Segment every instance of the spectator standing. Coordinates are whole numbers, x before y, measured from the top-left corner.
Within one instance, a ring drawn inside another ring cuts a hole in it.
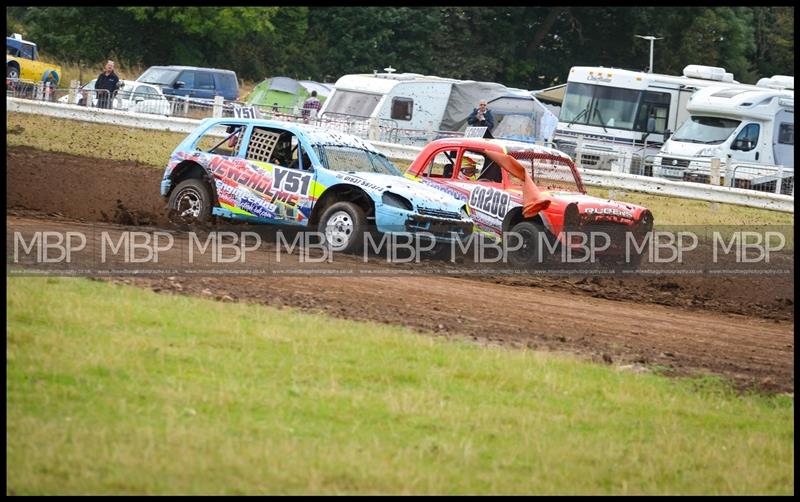
[[[105,65],[104,70],[98,77],[95,84],[95,89],[98,95],[98,108],[110,108],[119,83],[119,78],[114,71],[115,63],[109,59]]]
[[[302,116],[306,121],[310,118],[315,118],[318,111],[321,107],[321,101],[317,97],[317,90],[312,90],[311,97],[306,100],[303,105]],[[312,110],[314,111],[312,115]]]
[[[491,133],[494,126],[495,122],[492,112],[487,108],[487,104],[485,100],[480,100],[478,108],[473,109],[473,112],[468,116],[467,121],[469,126],[486,127],[488,133]]]

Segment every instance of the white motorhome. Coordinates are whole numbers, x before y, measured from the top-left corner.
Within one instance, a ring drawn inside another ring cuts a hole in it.
[[[465,130],[467,117],[478,104],[479,100],[486,99],[489,107],[495,117],[494,136],[529,141],[539,140],[550,141],[547,133],[549,121],[555,122],[555,118],[550,111],[527,91],[508,87],[498,83],[467,81],[410,73],[377,73],[371,74],[356,74],[346,75],[338,79],[331,94],[320,111],[321,118],[335,119],[341,117],[366,120],[375,119],[380,122],[380,127],[406,133],[405,140],[415,136],[422,142],[426,142],[443,132],[458,132]]]
[[[697,91],[686,106],[690,116],[664,144],[654,163],[654,170],[658,175],[669,178],[708,181],[712,159],[719,159],[723,179],[728,172],[736,181],[735,186],[750,188],[772,182],[773,189],[776,177],[794,180],[794,108],[793,77],[774,76],[762,79],[754,86],[714,86]]]
[[[674,76],[602,67],[571,67],[555,135],[555,142],[558,148],[578,159],[581,167],[611,170],[622,170],[636,173],[646,156],[656,155],[668,135],[678,127],[688,116],[686,108],[690,96],[698,89],[723,83],[738,84],[724,68],[695,65],[687,65],[683,71],[683,76]],[[576,152],[579,142],[582,147]]]

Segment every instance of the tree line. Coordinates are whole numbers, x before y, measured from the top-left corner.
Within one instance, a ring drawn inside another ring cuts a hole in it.
[[[769,7],[383,7],[126,7],[7,7],[7,35],[17,31],[38,44],[41,52],[60,61],[78,63],[99,69],[103,61],[110,58],[129,65],[175,64],[224,68],[236,71],[240,78],[255,80],[277,75],[330,82],[347,73],[371,73],[390,66],[398,71],[494,82],[526,89],[538,89],[565,82],[569,67],[583,65],[645,70],[649,63],[650,43],[634,35],[664,37],[655,42],[654,67],[655,72],[679,75],[686,64],[698,64],[724,67],[741,82],[754,83],[762,76],[794,75],[794,7]]]

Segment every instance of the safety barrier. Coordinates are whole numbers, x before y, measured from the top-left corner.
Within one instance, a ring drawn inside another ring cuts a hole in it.
[[[727,203],[792,213],[794,212],[794,199],[792,195],[777,194],[739,188],[672,180],[610,171],[582,169],[581,173],[585,184],[589,185],[714,202]],[[199,120],[176,117],[168,117],[115,110],[95,109],[74,105],[7,97],[7,111],[44,115],[70,119],[132,127],[189,133],[197,126]],[[408,161],[413,160],[421,150],[421,147],[372,140],[372,145],[389,157]]]

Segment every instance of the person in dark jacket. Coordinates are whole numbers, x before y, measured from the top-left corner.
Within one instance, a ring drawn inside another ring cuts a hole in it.
[[[114,94],[116,93],[120,79],[114,72],[114,61],[108,60],[103,71],[98,77],[95,84],[95,90],[97,91],[98,105],[99,108],[110,108],[113,101]]]
[[[480,100],[478,108],[473,109],[473,112],[468,116],[467,120],[468,126],[487,127],[487,132],[491,133],[495,123],[492,112],[487,108],[487,104],[485,100]]]

